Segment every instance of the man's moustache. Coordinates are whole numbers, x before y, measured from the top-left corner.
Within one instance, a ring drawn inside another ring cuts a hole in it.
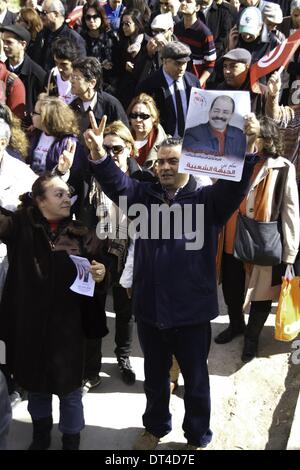
[[[220,121],[225,122],[228,120],[224,118],[219,117],[221,118],[214,118],[211,120],[216,121]]]

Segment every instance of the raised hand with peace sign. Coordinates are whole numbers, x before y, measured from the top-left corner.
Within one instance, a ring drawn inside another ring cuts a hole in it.
[[[57,168],[60,173],[64,175],[67,171],[69,171],[72,166],[74,160],[74,156],[76,151],[76,142],[69,139],[67,142],[67,146],[63,151],[59,158]]]
[[[103,116],[100,122],[99,126],[98,126],[93,112],[90,110],[89,115],[91,126],[91,128],[84,132],[84,137],[86,145],[90,151],[91,157],[92,160],[96,160],[100,159],[105,156],[106,153],[103,147],[103,135],[106,124],[107,118],[106,114]]]

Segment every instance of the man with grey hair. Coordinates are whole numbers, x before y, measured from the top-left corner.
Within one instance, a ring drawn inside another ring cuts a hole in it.
[[[68,37],[71,41],[75,42],[79,49],[79,57],[86,57],[86,48],[84,39],[76,32],[70,28],[65,22],[65,9],[63,3],[59,0],[44,0],[42,7],[41,16],[44,27],[42,32],[43,40],[43,45],[40,58],[39,63],[48,73],[55,65],[51,47],[53,42],[57,39],[63,37]]]
[[[199,81],[196,76],[186,71],[187,65],[190,59],[191,51],[189,46],[178,41],[174,41],[166,44],[161,51],[161,57],[163,61],[162,67],[157,71],[152,74],[137,87],[136,91],[136,95],[143,92],[148,94],[153,97],[160,112],[160,121],[166,133],[174,137],[183,136],[184,132],[185,122],[191,90],[192,87],[200,88]]]

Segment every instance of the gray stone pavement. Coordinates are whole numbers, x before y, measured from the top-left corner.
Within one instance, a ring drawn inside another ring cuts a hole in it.
[[[300,449],[299,428],[300,404],[297,409],[298,421],[290,437],[290,432],[293,422],[294,412],[300,387],[300,366],[290,362],[291,343],[282,343],[274,340],[274,315],[270,315],[261,337],[259,358],[245,365],[240,360],[242,341],[241,336],[225,346],[216,345],[213,341],[209,358],[212,404],[211,427],[215,435],[209,449],[286,449],[289,437],[289,444],[294,449]],[[145,397],[143,391],[143,359],[136,335],[134,340],[132,356],[132,364],[136,372],[137,380],[134,385],[128,386],[122,382],[113,352],[114,314],[108,312],[108,321],[110,333],[104,340],[102,378],[102,383],[83,397],[86,426],[82,434],[81,449],[130,450],[134,441],[142,429],[142,416],[145,406]],[[181,377],[180,386],[177,393],[171,397],[170,407],[173,417],[173,431],[158,445],[158,450],[183,449],[185,442],[181,426],[183,418],[183,399],[184,389]],[[31,441],[31,430],[30,418],[26,408],[28,403],[24,400],[14,408],[12,424],[9,439],[9,449],[26,449]],[[223,314],[212,323],[213,337],[220,332],[228,321],[228,316]],[[55,423],[51,449],[61,449],[61,436]],[[54,396],[54,422],[58,423],[58,400]],[[221,300],[221,311],[225,311]]]

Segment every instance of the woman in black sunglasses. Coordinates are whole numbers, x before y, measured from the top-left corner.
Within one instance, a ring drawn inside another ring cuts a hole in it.
[[[137,9],[126,9],[121,18],[121,24],[119,30],[119,42],[113,51],[113,59],[114,69],[117,79],[117,97],[121,102],[125,110],[135,95],[135,89],[141,78],[141,74],[145,66],[147,58],[146,44],[147,42],[144,32],[144,25],[142,15]]]
[[[152,97],[144,93],[142,93],[134,98],[130,104],[128,110],[128,115],[130,122],[132,134],[135,140],[136,147],[138,148],[139,155],[137,159],[138,164],[143,168],[152,169],[157,158],[157,151],[160,144],[167,136],[163,128],[159,122],[159,112]]]
[[[112,61],[112,50],[117,42],[117,35],[111,30],[109,22],[103,7],[102,8],[96,0],[94,3],[90,4],[86,3],[83,8],[82,13],[82,29],[80,34],[84,39],[86,43],[87,57],[95,57],[101,62],[103,73],[104,89],[113,84],[112,71],[113,66]],[[109,90],[111,93],[113,90]]]

